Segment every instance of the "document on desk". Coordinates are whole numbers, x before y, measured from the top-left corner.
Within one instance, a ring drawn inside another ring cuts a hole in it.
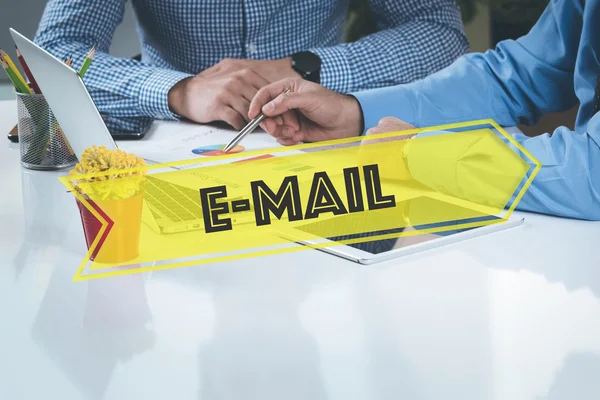
[[[161,163],[171,162],[194,159],[201,159],[205,162],[207,157],[218,155],[215,150],[225,146],[238,132],[232,130],[212,126],[186,123],[160,123],[155,131],[150,134],[143,140],[132,142],[119,142],[119,147],[125,151],[133,153],[148,160]],[[246,137],[238,148],[241,160],[245,151],[261,150],[280,147],[276,140],[267,133],[258,130]]]

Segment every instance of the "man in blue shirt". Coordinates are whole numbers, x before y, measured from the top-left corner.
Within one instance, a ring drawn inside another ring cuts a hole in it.
[[[513,137],[541,163],[542,167],[519,205],[519,209],[574,218],[600,220],[600,115],[597,111],[600,94],[597,81],[600,74],[600,0],[551,0],[541,18],[528,34],[520,39],[501,42],[493,52],[467,54],[448,67],[422,80],[410,84],[360,92],[350,96],[342,96],[304,82],[289,80],[278,82],[261,89],[251,104],[249,117],[254,117],[262,110],[269,117],[262,126],[283,144],[332,139],[364,134],[369,129],[374,132],[403,130],[412,126],[423,127],[491,118],[504,127],[522,123],[533,123],[544,113],[568,109],[580,102],[575,131],[560,126],[554,132],[531,138],[518,134]],[[425,160],[420,162],[436,163],[436,168],[457,168],[453,165],[439,165],[444,160]],[[412,175],[419,162],[413,163],[409,153],[407,167]],[[283,88],[290,88],[292,92],[278,97]],[[521,155],[517,148],[504,140],[513,150]],[[467,193],[470,188],[460,188]]]
[[[459,9],[454,0],[371,0],[371,5],[381,31],[353,43],[342,43],[349,2],[340,0],[312,0],[294,1],[272,0],[217,1],[195,0],[132,0],[142,46],[142,61],[114,57],[108,54],[115,29],[123,20],[125,0],[49,0],[35,38],[37,43],[59,58],[73,56],[75,69],[79,67],[90,48],[97,44],[96,56],[85,77],[85,82],[100,111],[129,130],[136,128],[137,117],[172,119],[183,117],[201,123],[224,121],[239,129],[247,120],[249,102],[260,87],[286,77],[304,77],[341,93],[415,81],[446,66],[468,50]]]

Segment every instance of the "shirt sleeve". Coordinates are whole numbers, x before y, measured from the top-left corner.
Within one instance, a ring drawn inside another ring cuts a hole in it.
[[[551,134],[546,134],[531,138],[521,134],[511,135],[518,142],[541,163],[542,167],[534,179],[532,184],[516,207],[521,210],[588,220],[600,220],[600,114],[596,114],[588,123],[585,132],[574,132],[565,127],[560,127]],[[522,153],[505,139],[506,144],[523,157]]]
[[[120,129],[135,130],[137,126],[147,124],[148,118],[169,119],[178,118],[170,110],[168,104],[168,92],[173,85],[191,75],[180,72],[151,66],[132,59],[120,58],[110,55],[109,50],[116,27],[121,23],[124,15],[125,0],[91,0],[85,1],[63,0],[49,0],[43,14],[34,41],[59,59],[73,58],[73,68],[79,69],[91,47],[96,46],[95,56],[84,78],[84,82],[101,113],[111,117],[106,121],[112,121]]]
[[[454,60],[468,51],[468,42],[465,35],[460,10],[454,0],[371,0],[371,6],[380,31],[352,43],[346,43],[331,47],[308,49],[322,58],[321,77],[321,84],[329,89],[343,93],[411,82],[422,78],[451,64]]]
[[[581,10],[571,1],[552,0],[540,19],[528,35],[516,41],[501,42],[493,52],[465,55],[450,66],[426,79],[407,85],[354,93],[364,111],[365,130],[376,125],[381,118],[388,116],[396,117],[417,126],[424,127],[491,118],[503,126],[536,122],[543,113],[571,108],[577,101],[574,91],[574,70],[581,31]],[[575,132],[563,127],[557,128],[554,132],[531,138],[521,134],[512,136],[543,165],[530,187],[518,205],[518,209],[580,219],[600,220],[600,115],[596,114],[582,129]],[[456,158],[449,155],[442,161],[413,156],[413,150],[420,143],[416,139],[408,154],[410,172],[419,175],[419,170],[430,167],[434,160],[439,169],[457,168]],[[515,152],[520,153],[516,147],[505,141]],[[469,193],[469,188],[462,187],[461,193]],[[437,184],[431,181],[428,186]]]
[[[364,112],[365,130],[376,125],[382,117],[392,116],[399,118],[416,126],[437,125],[481,119],[491,118],[501,125],[508,126],[524,123],[535,123],[543,113],[568,109],[577,103],[574,87],[574,71],[581,30],[581,14],[573,5],[573,1],[552,0],[529,34],[515,41],[511,40],[500,42],[495,49],[482,53],[471,53],[461,57],[449,66],[417,82],[373,90],[352,93],[360,102]]]

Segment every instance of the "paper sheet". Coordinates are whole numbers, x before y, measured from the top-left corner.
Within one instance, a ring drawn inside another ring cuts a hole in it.
[[[205,125],[195,124],[184,122],[157,122],[145,138],[139,141],[118,142],[118,146],[125,151],[133,153],[140,157],[159,163],[195,159],[206,159],[207,156],[194,154],[192,150],[212,145],[224,145],[230,142],[238,132],[234,130]],[[247,151],[267,149],[280,147],[276,140],[264,131],[257,129],[256,131],[246,136],[240,144]],[[244,158],[244,150],[240,153],[240,159]]]

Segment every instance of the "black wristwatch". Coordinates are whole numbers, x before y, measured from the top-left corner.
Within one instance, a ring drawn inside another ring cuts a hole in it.
[[[291,56],[292,62],[292,68],[304,79],[316,83],[320,83],[321,60],[319,56],[311,52],[305,51],[296,53]]]

